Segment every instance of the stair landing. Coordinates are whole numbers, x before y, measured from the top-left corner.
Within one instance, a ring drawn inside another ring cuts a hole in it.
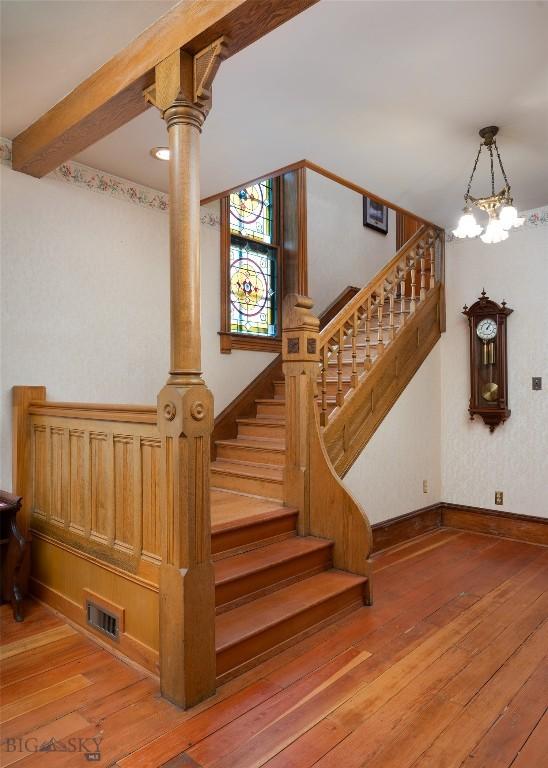
[[[280,508],[281,504],[279,502],[232,492],[211,488],[211,511],[212,531],[226,523],[237,521],[276,511]]]

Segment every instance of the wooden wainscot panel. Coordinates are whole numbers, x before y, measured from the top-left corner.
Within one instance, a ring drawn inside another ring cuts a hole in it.
[[[109,522],[113,517],[113,509],[110,503],[111,499],[111,492],[110,483],[113,479],[112,474],[108,465],[112,458],[112,453],[110,436],[105,432],[94,432],[89,433],[90,445],[91,473],[91,538],[97,541],[112,544],[109,540]]]
[[[69,429],[70,470],[70,520],[69,529],[75,533],[84,536],[89,534],[91,527],[89,500],[89,471],[90,473],[88,435],[83,429]]]
[[[132,555],[135,550],[135,519],[134,510],[136,489],[134,479],[135,470],[134,459],[134,436],[115,434],[114,439],[114,475],[115,487],[114,491],[115,505],[115,519],[114,546]]]
[[[161,460],[161,442],[159,438],[149,438],[141,440],[142,463],[141,467],[142,485],[142,554],[145,558],[159,561],[160,553],[160,482]]]
[[[105,602],[124,611],[124,629],[116,648],[155,672],[158,660],[159,499],[160,439],[156,425],[156,410],[148,407],[112,406],[42,402],[30,404],[29,411],[31,454],[31,528],[34,540],[33,553],[32,587],[37,596],[86,628],[85,591],[90,589]],[[103,642],[112,642],[103,635]]]
[[[437,286],[406,323],[398,334],[398,343],[389,345],[374,367],[366,376],[364,382],[348,395],[343,410],[333,416],[323,431],[323,438],[330,459],[338,474],[343,477],[352,465],[440,337],[439,312],[439,286]]]

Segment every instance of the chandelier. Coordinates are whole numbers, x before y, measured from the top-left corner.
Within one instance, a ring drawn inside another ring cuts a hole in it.
[[[509,230],[513,227],[520,227],[524,221],[524,217],[519,217],[510,194],[510,186],[501,159],[495,137],[499,130],[496,125],[480,129],[479,134],[482,139],[464,197],[465,205],[457,227],[453,232],[454,236],[460,238],[475,237],[483,231],[483,227],[477,223],[470,203],[488,214],[488,223],[480,239],[485,243],[497,243],[507,239]],[[481,153],[485,147],[490,157],[491,183],[491,195],[475,199],[470,193],[471,185]],[[504,180],[504,188],[499,192],[495,194],[495,184],[494,151]]]

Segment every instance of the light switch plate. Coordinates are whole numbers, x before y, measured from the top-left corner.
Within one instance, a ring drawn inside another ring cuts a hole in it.
[[[542,389],[542,378],[540,377],[532,377],[532,390],[537,391],[538,391]]]

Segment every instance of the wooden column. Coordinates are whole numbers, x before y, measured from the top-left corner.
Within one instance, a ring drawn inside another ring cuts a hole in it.
[[[283,340],[283,368],[286,386],[286,461],[284,471],[284,502],[299,509],[299,534],[306,535],[310,534],[310,428],[315,416],[315,396],[319,371],[319,319],[310,311],[313,305],[312,300],[304,296],[291,294],[284,299],[283,315],[284,319]]]
[[[162,439],[161,521],[162,541],[162,562],[160,570],[160,677],[162,694],[177,705],[189,708],[214,693],[216,682],[214,574],[211,558],[211,531],[209,477],[210,440],[213,424],[213,398],[201,375],[199,208],[200,204],[199,173],[201,129],[210,106],[210,85],[222,57],[223,43],[218,41],[194,57],[180,50],[156,67],[156,83],[145,96],[162,111],[169,135],[170,290],[171,346],[169,379],[158,396],[158,424]]]
[[[282,199],[283,205],[281,218],[282,222],[283,268],[283,296],[291,294],[306,295],[308,291],[307,256],[307,209],[306,186],[306,168],[302,167],[286,173],[282,177]]]
[[[23,497],[22,506],[18,513],[17,520],[19,529],[25,537],[28,535],[32,505],[32,451],[30,419],[28,413],[28,408],[31,401],[46,400],[46,388],[42,386],[13,386],[12,391],[12,492],[16,495]]]

